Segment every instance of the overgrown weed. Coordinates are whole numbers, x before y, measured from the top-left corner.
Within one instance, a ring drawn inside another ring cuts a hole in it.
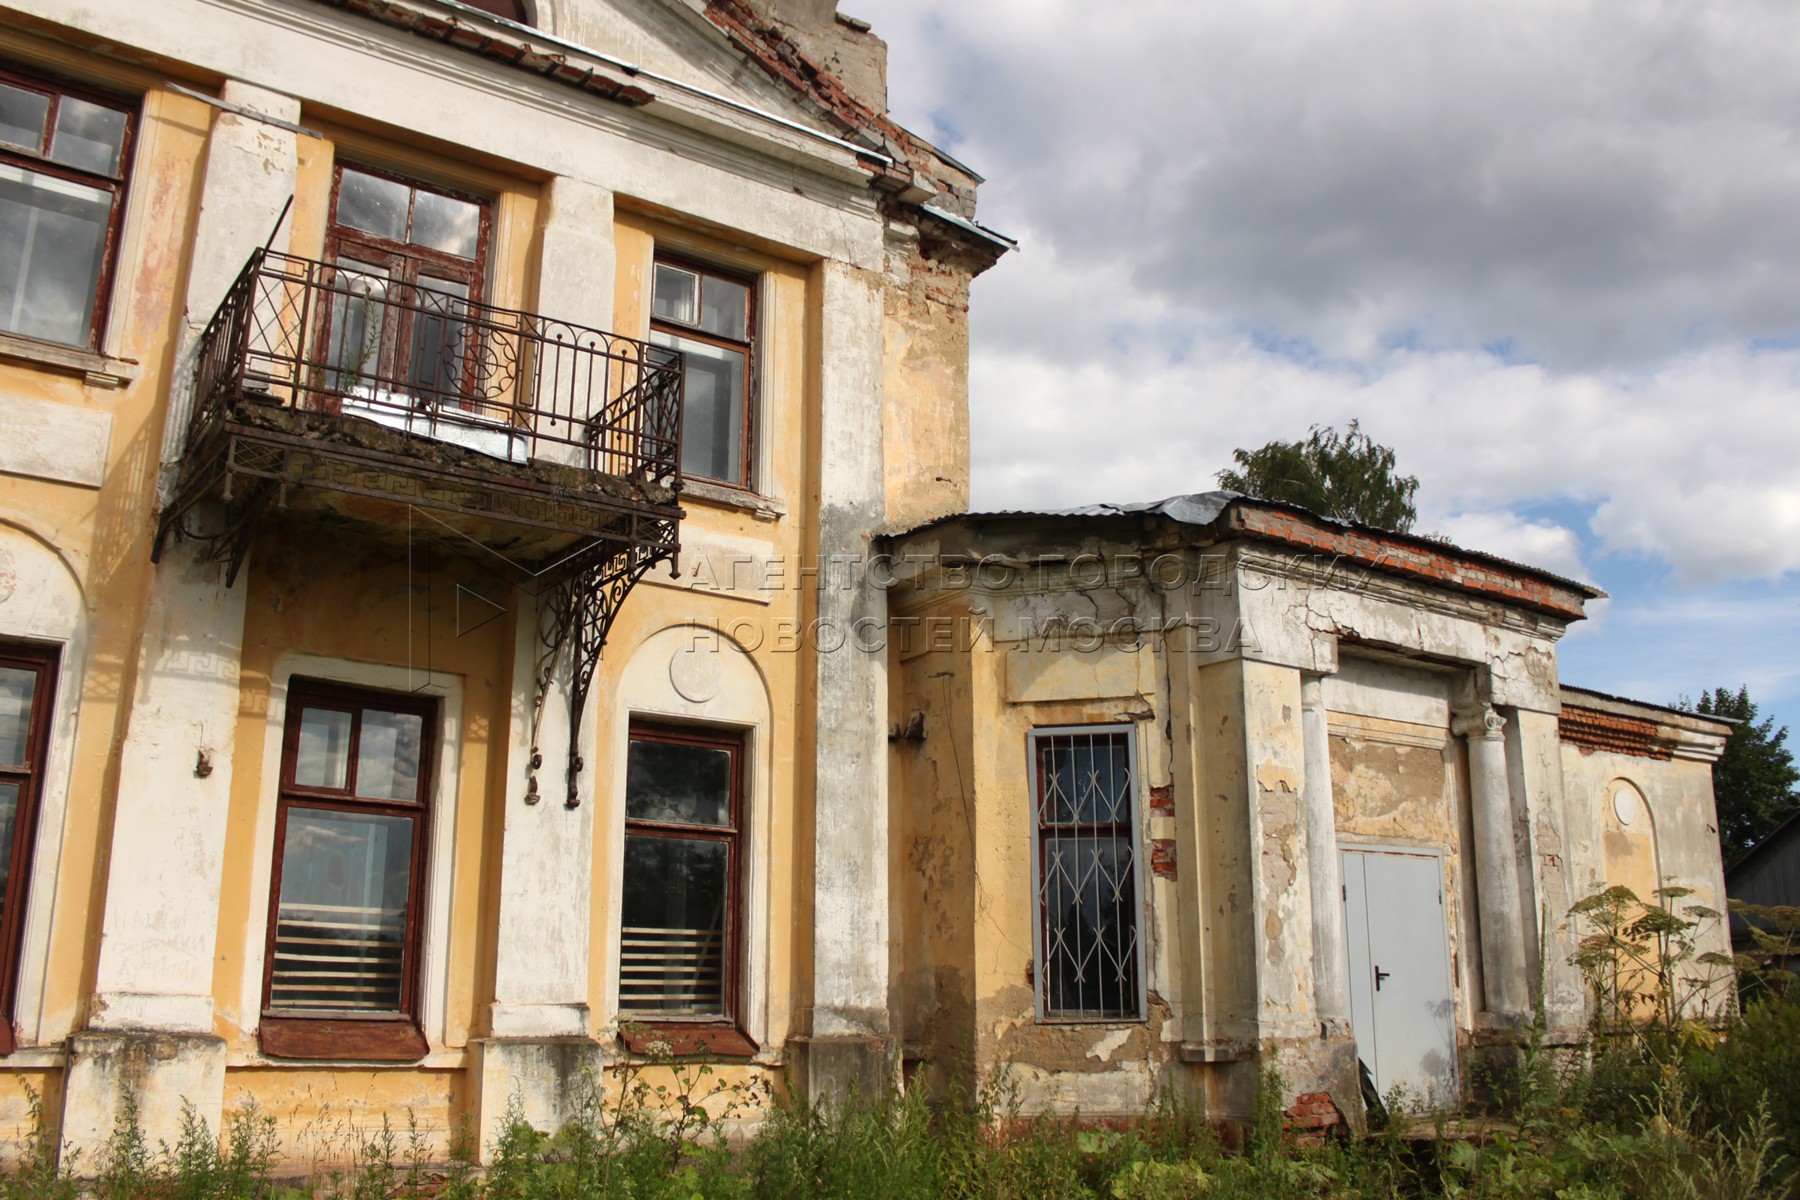
[[[949,1087],[956,1100],[931,1102],[923,1088],[812,1104],[659,1052],[629,1057],[582,1082],[572,1119],[560,1131],[534,1129],[515,1100],[485,1170],[478,1169],[474,1131],[453,1130],[448,1161],[433,1161],[434,1136],[415,1118],[368,1128],[322,1111],[302,1134],[311,1154],[302,1188],[278,1188],[275,1118],[252,1107],[231,1114],[221,1137],[188,1108],[174,1146],[148,1144],[133,1096],[122,1095],[113,1134],[91,1164],[60,1153],[39,1097],[28,1091],[30,1127],[19,1141],[13,1173],[0,1175],[0,1200],[766,1200],[1357,1200],[1406,1196],[1463,1200],[1800,1200],[1794,1170],[1800,1147],[1800,990],[1776,978],[1739,1019],[1721,1020],[1732,979],[1757,966],[1695,951],[1715,913],[1679,906],[1683,893],[1666,891],[1647,906],[1623,889],[1609,889],[1571,911],[1584,930],[1577,957],[1603,1019],[1579,1049],[1549,1046],[1541,1007],[1510,1069],[1491,1081],[1499,1118],[1480,1122],[1439,1114],[1432,1137],[1408,1136],[1401,1120],[1355,1141],[1303,1142],[1284,1127],[1282,1078],[1272,1070],[1262,1074],[1240,1153],[1227,1153],[1217,1130],[1189,1100],[1167,1089],[1129,1121],[1028,1113],[1015,1079],[1003,1068],[975,1088]]]

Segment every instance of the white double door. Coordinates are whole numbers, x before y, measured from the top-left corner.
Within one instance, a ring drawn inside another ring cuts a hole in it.
[[[1343,850],[1342,861],[1352,1024],[1359,1054],[1384,1097],[1397,1085],[1406,1089],[1410,1103],[1435,1107],[1453,1105],[1457,1100],[1456,1030],[1440,857],[1433,853],[1386,850]]]

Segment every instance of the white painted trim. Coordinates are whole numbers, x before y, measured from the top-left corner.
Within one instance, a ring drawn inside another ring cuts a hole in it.
[[[110,411],[0,392],[0,427],[8,430],[5,438],[0,440],[0,473],[31,477],[97,490],[104,484],[110,453],[113,415]]]
[[[271,674],[263,761],[253,839],[254,855],[251,877],[241,998],[246,1010],[236,1014],[238,1027],[248,1035],[259,1028],[275,828],[279,792],[282,745],[290,686],[295,677],[358,687],[437,697],[441,701],[437,759],[433,775],[424,910],[421,916],[420,1025],[433,1051],[445,1049],[450,927],[463,723],[463,683],[461,677],[433,671],[422,686],[412,668],[301,654],[282,655]],[[288,1063],[284,1065],[317,1066],[314,1062]]]
[[[13,1017],[21,1033],[21,1047],[58,1042],[71,1030],[46,1028],[44,1008],[50,957],[50,942],[69,807],[68,801],[89,650],[86,599],[77,573],[55,549],[21,526],[0,520],[0,540],[31,548],[45,583],[53,581],[69,589],[62,603],[10,608],[0,603],[0,637],[57,646],[59,655],[51,734],[44,779],[38,802],[37,830],[32,853]]]
[[[615,1025],[619,1014],[620,915],[623,901],[624,807],[631,723],[636,720],[740,733],[744,736],[743,765],[744,808],[740,849],[744,905],[740,975],[742,1030],[760,1047],[759,1062],[777,1052],[769,1043],[772,959],[770,916],[772,885],[772,709],[766,680],[752,658],[727,636],[699,625],[675,624],[656,631],[639,643],[618,679],[611,736],[614,765],[604,846],[609,880],[604,914],[607,981],[598,1023],[605,1027]],[[721,696],[700,706],[659,703],[653,695],[636,693],[628,679],[633,667],[666,673],[666,665],[653,661],[657,651],[675,642],[663,634],[680,635],[685,629],[721,653],[739,655],[758,683],[753,698]],[[637,659],[649,649],[643,664]]]

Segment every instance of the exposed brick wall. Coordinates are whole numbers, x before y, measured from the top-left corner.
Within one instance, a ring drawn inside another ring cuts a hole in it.
[[[1332,1136],[1347,1136],[1348,1130],[1344,1115],[1327,1092],[1299,1094],[1293,1107],[1283,1110],[1284,1128],[1298,1136],[1301,1141],[1319,1141]]]
[[[1172,784],[1150,787],[1149,792],[1150,815],[1171,817],[1175,816]]]
[[[1613,752],[1657,760],[1672,759],[1672,746],[1659,740],[1656,722],[1565,704],[1559,718],[1559,737],[1563,743],[1574,745],[1586,752]]]
[[[1173,880],[1177,878],[1176,847],[1173,839],[1150,839],[1150,863],[1153,874],[1159,877]]]
[[[1401,537],[1319,524],[1302,514],[1241,504],[1236,509],[1236,526],[1245,533],[1358,563],[1395,575],[1425,580],[1571,619],[1581,618],[1583,595],[1569,585],[1558,583],[1523,568],[1510,569],[1500,564],[1475,559],[1449,546],[1438,548]]]

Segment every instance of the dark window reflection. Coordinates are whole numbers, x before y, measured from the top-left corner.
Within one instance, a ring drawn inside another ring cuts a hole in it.
[[[729,748],[634,740],[629,751],[627,790],[627,815],[629,819],[720,826],[730,824],[731,752]]]
[[[629,750],[626,803],[627,815],[619,976],[621,1013],[640,1016],[722,1019],[728,1015],[735,839],[735,744],[709,745],[634,737]]]
[[[1135,792],[1129,737],[1121,732],[1044,735],[1036,739],[1038,794],[1039,913],[1043,1003],[1047,1016],[1132,1019],[1141,1015],[1139,906],[1134,842]]]

